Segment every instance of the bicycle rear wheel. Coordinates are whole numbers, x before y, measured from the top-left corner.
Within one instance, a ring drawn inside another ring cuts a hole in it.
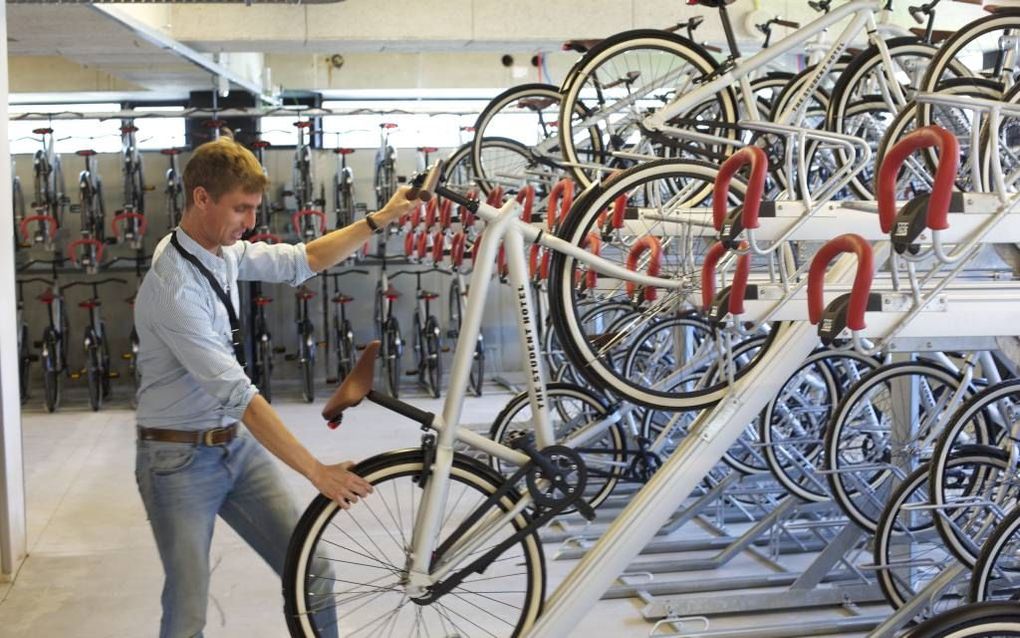
[[[475,346],[472,363],[469,373],[469,386],[474,396],[478,397],[482,396],[484,378],[485,362],[484,341],[480,334]]]
[[[611,169],[631,166],[634,160],[621,160],[613,155],[613,151],[626,151],[658,157],[712,157],[721,150],[714,146],[658,135],[649,137],[640,125],[647,113],[688,92],[696,90],[698,84],[719,67],[710,54],[696,43],[684,37],[658,30],[640,29],[616,34],[599,42],[572,68],[563,87],[559,116],[559,142],[563,160],[576,181],[584,188]],[[736,140],[737,101],[732,91],[727,88],[668,121],[668,125]],[[584,148],[580,142],[599,141],[598,147]]]
[[[291,636],[316,637],[332,635],[359,636],[418,636],[481,635],[499,638],[520,636],[532,626],[541,610],[545,586],[544,556],[537,533],[529,533],[507,548],[482,571],[469,575],[457,588],[429,603],[417,604],[406,596],[402,584],[408,575],[408,558],[416,531],[415,522],[423,491],[432,474],[421,449],[389,452],[360,462],[353,470],[374,486],[374,493],[348,510],[340,510],[336,503],[319,494],[308,507],[293,533],[287,552],[283,578],[286,619]],[[502,484],[502,477],[479,462],[459,454],[454,457],[437,548]],[[529,521],[526,513],[510,519],[469,560],[473,560],[524,528]],[[509,512],[520,497],[513,489],[497,501],[495,512]],[[444,557],[442,550],[433,558],[433,564],[441,564]]]

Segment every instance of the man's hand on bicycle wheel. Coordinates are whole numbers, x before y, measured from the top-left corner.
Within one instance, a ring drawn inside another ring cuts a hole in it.
[[[334,501],[343,509],[348,509],[358,501],[359,497],[365,497],[373,491],[371,484],[355,474],[350,470],[355,464],[351,460],[333,465],[320,464],[309,478],[313,484],[321,493]]]

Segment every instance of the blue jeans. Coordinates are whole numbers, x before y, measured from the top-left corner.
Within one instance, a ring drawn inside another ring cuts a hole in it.
[[[299,518],[299,513],[277,467],[266,450],[242,426],[239,435],[227,445],[207,447],[189,444],[137,441],[136,480],[155,538],[165,573],[160,638],[201,638],[206,619],[209,581],[209,554],[215,519],[218,514],[281,576],[289,540]]]

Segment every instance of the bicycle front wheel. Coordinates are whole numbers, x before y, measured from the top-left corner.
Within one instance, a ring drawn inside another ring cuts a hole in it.
[[[1020,638],[1020,610],[1015,602],[997,602],[973,604],[953,609],[930,619],[914,627],[904,638]]]
[[[536,532],[529,533],[507,548],[484,569],[467,576],[460,585],[431,603],[415,604],[404,591],[417,517],[425,487],[435,476],[428,474],[429,464],[420,448],[386,453],[363,461],[353,470],[374,486],[374,492],[347,511],[320,494],[304,513],[290,541],[284,571],[285,616],[291,636],[316,637],[341,634],[345,636],[468,636],[515,637],[527,632],[540,613],[545,589],[544,555]],[[502,484],[502,477],[479,462],[459,454],[454,457],[437,548]],[[527,514],[521,514],[504,523],[468,560],[474,560],[528,525]],[[513,490],[498,500],[494,512],[511,511],[520,496]],[[433,565],[443,564],[444,554],[441,550],[433,558]]]
[[[711,224],[711,198],[718,167],[699,162],[676,160],[656,160],[623,172],[607,183],[591,188],[576,203],[559,231],[560,238],[582,247],[593,231],[604,237],[599,257],[626,269],[630,247],[642,237],[653,236],[661,246],[659,277],[687,282],[682,288],[656,291],[656,299],[640,307],[631,320],[616,322],[608,335],[600,328],[583,322],[591,298],[624,301],[632,297],[622,279],[600,276],[592,290],[577,287],[586,266],[573,257],[554,251],[548,279],[550,314],[566,356],[591,385],[641,405],[663,410],[681,410],[704,407],[715,402],[727,391],[726,374],[705,382],[688,382],[693,373],[711,369],[718,353],[717,341],[708,334],[704,339],[678,341],[670,366],[660,365],[650,368],[639,380],[629,376],[615,355],[628,345],[641,346],[637,341],[646,330],[653,330],[659,319],[676,316],[700,305],[700,262],[716,236]],[[627,215],[623,227],[605,233],[599,218],[617,204],[617,199],[625,200]],[[733,179],[730,198],[734,203],[742,194],[745,185]],[[744,365],[736,375],[744,374],[752,365]],[[768,339],[759,351],[763,353],[770,343]]]

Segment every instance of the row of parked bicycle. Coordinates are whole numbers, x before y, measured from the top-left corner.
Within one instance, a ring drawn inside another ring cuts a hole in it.
[[[695,519],[750,523],[746,534],[716,537],[722,563],[752,546],[767,546],[778,572],[783,554],[817,552],[805,572],[770,574],[750,593],[746,580],[703,577],[674,584],[677,592],[743,590],[738,604],[715,597],[666,598],[671,583],[616,586],[641,596],[658,620],[655,636],[690,635],[692,621],[724,610],[793,611],[830,601],[853,616],[824,626],[797,617],[785,627],[761,627],[762,635],[819,635],[863,630],[884,637],[946,610],[949,630],[921,624],[912,635],[1018,635],[1016,616],[1003,614],[989,633],[964,633],[964,602],[1016,598],[1020,538],[1018,325],[1020,252],[1017,140],[1020,9],[1005,7],[947,33],[934,30],[936,1],[910,10],[924,25],[919,34],[888,37],[883,2],[809,3],[823,14],[808,25],[772,22],[795,31],[749,58],[740,56],[724,1],[700,0],[695,4],[718,10],[730,51],[721,62],[692,38],[647,29],[565,46],[583,54],[560,87],[524,85],[496,97],[477,119],[472,147],[447,161],[440,195],[495,224],[473,238],[476,274],[488,272],[485,234],[498,233],[521,306],[521,342],[532,348],[531,298],[544,305],[539,372],[494,420],[487,443],[457,429],[458,395],[451,396],[441,423],[375,394],[368,397],[431,428],[422,441],[423,470],[407,480],[429,483],[453,478],[492,486],[467,508],[440,489],[420,489],[417,510],[378,566],[345,569],[343,585],[322,584],[315,558],[339,559],[364,536],[364,515],[316,501],[293,539],[284,587],[291,633],[312,636],[336,615],[371,634],[372,619],[387,618],[377,633],[444,633],[472,608],[486,635],[564,635],[627,563],[676,506],[668,531]],[[569,538],[579,562],[540,617],[542,567],[527,543]],[[411,461],[407,452],[370,458],[359,469],[374,482],[396,481]],[[497,479],[462,459],[435,470],[436,449],[455,441],[500,473]],[[539,141],[491,137],[501,117],[532,116]],[[811,64],[797,76],[772,72],[767,65],[808,50]],[[511,538],[480,559],[464,536],[498,538],[500,523]],[[706,570],[704,559],[679,568],[641,560],[626,572]],[[521,586],[490,592],[481,581],[514,577]],[[539,275],[529,290],[526,253],[531,242]],[[360,505],[382,515],[395,504],[383,497]],[[586,524],[592,515],[625,519],[612,526]],[[848,55],[849,44],[862,33],[869,45]],[[333,401],[323,413],[333,422],[344,405]],[[844,31],[827,42],[827,29],[839,23]],[[359,586],[381,593],[366,604]],[[560,382],[547,383],[542,368],[557,372]],[[526,229],[504,220],[521,212]],[[540,528],[555,519],[567,532]],[[856,606],[885,601],[888,610]],[[755,635],[746,629],[710,635]],[[402,613],[408,596],[419,608]],[[533,519],[512,519],[524,507]]]

